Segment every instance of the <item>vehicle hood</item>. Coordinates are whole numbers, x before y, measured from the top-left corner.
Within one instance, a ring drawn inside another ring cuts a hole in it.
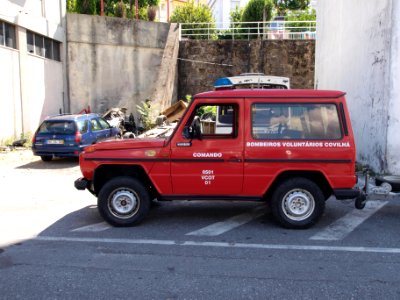
[[[159,138],[138,138],[136,139],[114,140],[109,140],[98,143],[92,146],[97,150],[117,150],[130,149],[153,148],[161,148],[166,144],[166,139],[162,138],[158,139]]]

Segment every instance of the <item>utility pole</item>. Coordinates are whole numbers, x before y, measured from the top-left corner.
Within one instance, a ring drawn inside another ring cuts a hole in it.
[[[135,9],[136,21],[138,21],[138,0],[135,0]]]

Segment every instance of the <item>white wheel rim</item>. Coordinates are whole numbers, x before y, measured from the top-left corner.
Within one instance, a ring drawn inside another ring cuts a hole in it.
[[[110,197],[108,202],[108,206],[110,211],[115,217],[124,219],[129,218],[137,213],[139,206],[139,198],[135,192],[131,190],[124,189],[122,190],[118,190],[112,193]]]
[[[286,217],[292,220],[297,221],[301,221],[305,220],[311,216],[314,211],[315,207],[315,202],[314,198],[311,193],[306,190],[302,189],[293,189],[286,194],[283,198],[282,205],[282,210]]]

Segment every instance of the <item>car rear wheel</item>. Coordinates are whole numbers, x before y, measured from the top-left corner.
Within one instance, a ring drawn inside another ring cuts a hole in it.
[[[47,162],[52,160],[52,156],[41,156],[42,161]]]
[[[102,188],[98,196],[98,210],[102,217],[110,224],[116,226],[132,226],[140,223],[148,213],[150,208],[150,199],[148,191],[143,185],[143,184],[136,179],[124,176],[115,178],[107,182]]]
[[[320,188],[312,181],[308,179],[299,177],[300,178],[295,178],[289,179],[280,184],[273,194],[271,202],[271,210],[276,221],[284,227],[296,229],[302,229],[310,227],[316,223],[323,214],[325,207],[325,198]]]

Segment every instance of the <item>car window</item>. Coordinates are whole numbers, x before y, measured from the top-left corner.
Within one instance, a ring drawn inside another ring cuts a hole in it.
[[[102,130],[102,128],[100,124],[97,119],[91,119],[91,123],[92,131],[97,131]]]
[[[74,134],[76,130],[75,129],[75,123],[72,121],[57,121],[47,120],[49,121],[44,121],[39,128],[38,133],[60,134]]]
[[[81,120],[77,122],[78,131],[82,134],[86,133],[88,130],[88,121],[86,120]]]
[[[101,118],[98,119],[98,120],[100,124],[103,129],[109,129],[110,127],[109,123],[105,120]]]
[[[237,133],[237,126],[238,106],[234,104],[220,104],[218,105],[201,105],[196,108],[195,113],[196,116],[200,117],[200,122],[201,132],[204,138],[214,138],[221,137],[232,138],[236,137]],[[190,119],[193,120],[194,116]]]
[[[342,134],[336,105],[332,104],[272,104],[260,103],[252,105],[252,134],[255,139],[295,139],[299,140],[306,139],[340,139]]]

